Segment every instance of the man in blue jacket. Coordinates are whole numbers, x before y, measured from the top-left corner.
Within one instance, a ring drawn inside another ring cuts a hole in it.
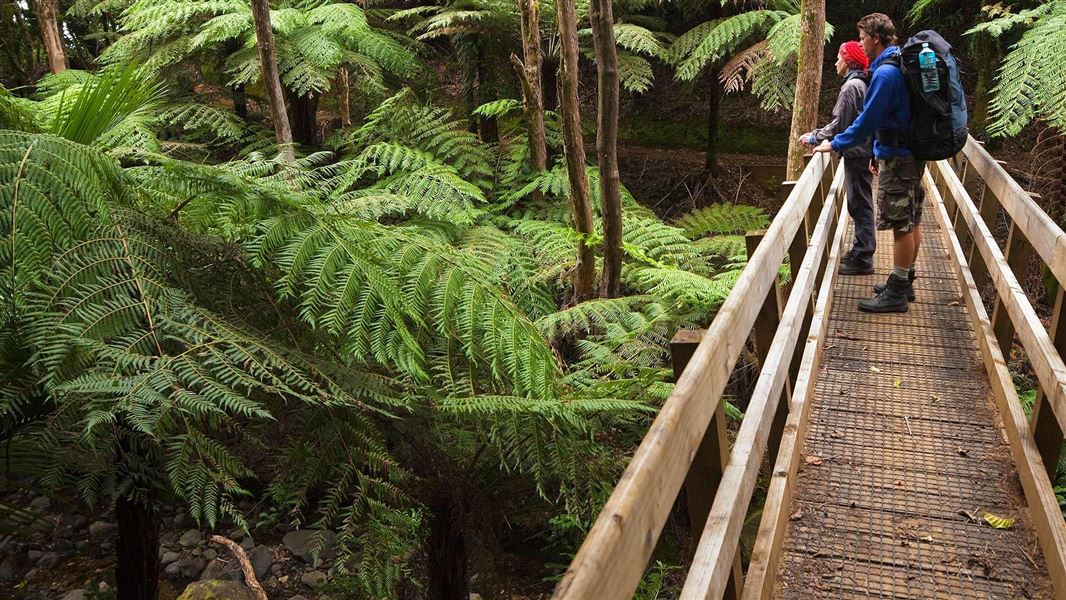
[[[862,18],[858,23],[859,38],[868,57],[872,58],[871,69],[872,75],[862,111],[849,128],[814,149],[820,152],[838,151],[863,143],[872,133],[875,137],[871,169],[878,177],[877,203],[879,211],[877,229],[893,229],[893,270],[885,284],[874,288],[879,292],[875,297],[859,302],[859,310],[876,313],[907,312],[909,300],[913,300],[914,265],[920,244],[920,226],[924,196],[921,179],[925,166],[924,161],[917,161],[906,146],[911,117],[910,99],[899,63],[892,58],[899,54],[894,25],[887,15],[875,12]]]

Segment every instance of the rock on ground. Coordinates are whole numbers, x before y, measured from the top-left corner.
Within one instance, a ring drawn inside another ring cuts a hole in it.
[[[191,548],[199,544],[202,539],[202,533],[198,530],[194,529],[190,529],[182,535],[178,542],[180,545],[186,548]]]
[[[331,531],[306,529],[288,532],[283,538],[283,543],[291,553],[309,563],[312,561],[312,549],[320,548],[319,553],[320,557],[327,558],[333,555],[337,535]]]
[[[241,583],[230,581],[211,580],[195,582],[186,587],[184,591],[176,600],[256,600],[254,593]]]
[[[88,530],[91,538],[96,539],[101,539],[111,536],[117,529],[117,525],[115,524],[104,521],[96,521],[90,525]]]
[[[261,580],[268,573],[274,558],[274,551],[269,547],[261,545],[255,547],[248,555],[249,560],[252,565],[256,578]]]
[[[318,570],[304,574],[301,578],[301,582],[306,585],[313,588],[325,583],[327,578],[325,574]]]

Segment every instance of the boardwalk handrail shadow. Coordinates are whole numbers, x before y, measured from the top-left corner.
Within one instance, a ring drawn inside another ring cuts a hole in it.
[[[773,452],[781,435],[790,385],[801,366],[796,348],[799,338],[811,342],[807,332],[814,316],[814,291],[833,254],[839,251],[843,229],[836,227],[843,194],[843,171],[828,154],[816,154],[809,163],[750,258],[745,270],[690,357],[686,356],[684,333],[675,339],[675,372],[681,371],[675,389],[662,408],[555,591],[556,599],[627,598],[635,591],[683,483],[693,532],[703,533],[684,596],[718,597],[727,592],[738,597],[743,578],[737,553],[740,532],[762,460],[769,446]],[[763,368],[731,452],[726,439],[722,396],[732,370],[754,329]],[[778,302],[777,275],[787,253],[792,274],[791,291],[783,313]]]

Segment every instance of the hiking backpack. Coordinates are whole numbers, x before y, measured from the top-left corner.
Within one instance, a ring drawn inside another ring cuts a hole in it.
[[[903,73],[911,103],[911,122],[909,131],[897,132],[902,138],[896,145],[908,148],[917,160],[938,160],[950,158],[962,150],[968,138],[967,109],[957,63],[951,52],[951,45],[935,31],[925,30],[914,35],[905,42],[899,54],[888,58],[885,62],[897,65]],[[939,89],[931,92],[924,91],[919,56],[925,43],[936,55],[936,69],[939,81]]]

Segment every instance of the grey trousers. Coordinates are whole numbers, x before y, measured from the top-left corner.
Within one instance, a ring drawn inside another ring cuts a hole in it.
[[[869,158],[844,158],[845,180],[847,203],[847,209],[854,223],[854,237],[851,252],[856,259],[864,263],[872,263],[874,253],[876,249],[876,242],[874,208],[871,188],[872,180],[872,175],[869,170]]]

